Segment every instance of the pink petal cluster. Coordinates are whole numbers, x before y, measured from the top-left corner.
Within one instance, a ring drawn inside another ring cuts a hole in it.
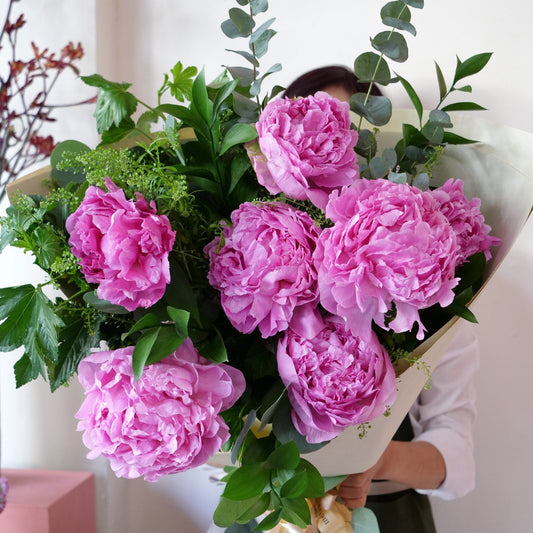
[[[168,257],[174,243],[175,235],[166,216],[157,214],[154,202],[149,205],[142,196],[138,195],[136,201],[126,199],[123,191],[107,178],[106,183],[109,193],[95,186],[89,186],[82,202],[76,211],[67,218],[66,228],[70,235],[69,243],[74,255],[79,258],[82,271],[88,282],[100,284],[96,292],[100,298],[122,306],[131,311],[141,307],[147,308],[161,299],[170,280]]]
[[[219,413],[231,407],[244,390],[245,382],[240,371],[227,365],[210,363],[199,355],[188,338],[172,355],[159,362],[146,367],[140,380],[136,383],[132,371],[132,347],[92,354],[81,362],[78,369],[79,380],[85,390],[86,397],[76,416],[79,420],[78,431],[84,431],[83,442],[91,450],[87,457],[92,459],[102,455],[110,460],[111,467],[118,477],[133,478],[143,476],[148,481],[154,481],[164,475],[180,472],[205,463],[229,437],[228,427]]]
[[[293,323],[279,340],[277,354],[278,368],[281,379],[287,387],[292,409],[292,420],[297,430],[311,443],[318,443],[332,439],[349,426],[371,421],[381,414],[396,400],[396,384],[395,373],[387,353],[374,335],[366,342],[348,332],[339,316],[321,319],[317,331],[309,331],[309,317],[301,316],[302,325],[293,328]]]
[[[463,181],[450,179],[440,187],[431,192],[439,205],[441,211],[449,221],[456,234],[458,246],[457,266],[463,264],[470,256],[479,252],[483,252],[487,260],[491,258],[490,247],[500,245],[501,240],[489,235],[491,228],[487,225],[481,212],[481,202],[479,198],[467,199],[463,191]]]
[[[431,194],[405,184],[382,180],[360,180],[340,193],[333,192],[326,210],[327,216],[336,223],[322,231],[315,254],[321,303],[327,311],[345,318],[348,329],[355,335],[369,341],[373,321],[381,327],[398,332],[410,331],[416,322],[418,326],[417,339],[423,339],[424,329],[417,311],[438,303],[443,306],[449,305],[454,297],[453,288],[459,281],[454,277],[457,248],[455,233]],[[394,319],[386,324],[386,314],[394,312]]]
[[[227,317],[238,331],[249,334],[257,327],[264,339],[288,328],[295,307],[318,300],[316,279],[317,275],[311,258],[320,232],[309,215],[283,203],[243,203],[231,216],[232,226],[223,226],[223,238],[216,238],[204,249],[210,260],[209,283],[221,293],[221,303]]]
[[[334,98],[323,92],[319,92],[315,95],[296,99],[280,99],[272,101],[265,107],[256,126],[259,135],[258,142],[247,145],[248,152],[257,175],[257,180],[273,194],[282,192],[291,198],[302,200],[308,199],[315,205],[323,209],[332,190],[351,183],[359,177],[357,158],[354,150],[358,137],[357,132],[350,127],[349,105]]]

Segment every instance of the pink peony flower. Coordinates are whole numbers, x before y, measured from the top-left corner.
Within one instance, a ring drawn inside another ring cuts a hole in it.
[[[277,354],[278,368],[282,381],[287,387],[292,410],[292,420],[297,430],[311,443],[318,443],[332,439],[349,426],[371,421],[385,411],[388,405],[392,405],[396,397],[396,384],[395,373],[386,350],[379,343],[375,335],[367,342],[350,334],[339,317],[328,317],[320,320],[320,325],[315,332],[309,331],[308,322],[318,320],[302,313],[295,328],[293,323],[279,340]]]
[[[238,331],[249,334],[257,327],[265,339],[287,328],[295,307],[307,303],[317,301],[316,272],[312,262],[312,254],[320,231],[307,214],[283,203],[272,203],[259,204],[245,203],[231,214],[233,227],[223,226],[223,239],[216,238],[204,249],[210,260],[209,283],[220,291],[222,306],[229,320]]]
[[[295,99],[280,99],[270,102],[263,111],[256,126],[259,136],[258,142],[250,143],[247,148],[259,182],[273,194],[282,192],[291,198],[303,200],[307,199],[320,208],[324,208],[331,190],[350,184],[359,177],[357,159],[354,149],[358,138],[358,133],[350,128],[349,105],[334,98],[322,91],[313,96]]]
[[[109,193],[95,186],[88,187],[83,201],[75,212],[69,216],[66,222],[66,228],[70,235],[69,243],[74,255],[79,258],[82,271],[88,282],[100,284],[96,292],[100,298],[122,306],[131,311],[141,307],[147,308],[161,299],[170,280],[168,257],[174,243],[175,235],[166,216],[156,214],[155,204],[151,202],[150,206],[139,193],[136,201],[126,199],[123,190],[117,187],[109,178],[106,183]]]
[[[76,416],[80,421],[77,430],[84,431],[83,442],[91,450],[86,457],[92,459],[102,455],[110,460],[111,467],[118,477],[134,478],[141,476],[151,482],[164,475],[180,472],[205,463],[229,437],[228,427],[219,413],[231,407],[244,390],[245,382],[240,371],[227,365],[210,363],[199,355],[189,338],[172,355],[159,362],[146,367],[140,380],[136,383],[132,371],[132,347],[92,354],[81,362],[78,369],[79,380],[85,390],[86,397]]]
[[[424,327],[420,320],[418,310],[437,304],[448,306],[454,298],[453,288],[459,281],[454,277],[457,248],[455,233],[430,193],[402,184],[396,184],[387,180],[360,180],[340,193],[333,192],[326,210],[326,215],[336,223],[323,231],[318,242],[315,255],[321,304],[330,312],[345,318],[348,329],[354,334],[369,342],[373,319],[380,327],[398,332],[409,331],[418,323],[417,339],[423,339]],[[394,317],[389,323],[385,322],[390,311]]]
[[[441,211],[449,221],[456,234],[458,246],[457,266],[463,264],[470,256],[482,251],[488,261],[491,257],[490,247],[499,245],[502,240],[489,235],[491,228],[486,224],[480,210],[481,202],[479,198],[473,198],[469,201],[465,196],[463,190],[463,181],[450,179],[440,187],[431,192],[439,205]]]

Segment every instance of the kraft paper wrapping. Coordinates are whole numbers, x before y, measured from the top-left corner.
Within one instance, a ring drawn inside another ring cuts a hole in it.
[[[531,212],[533,205],[533,134],[468,116],[452,115],[454,133],[480,142],[470,145],[450,146],[446,148],[438,167],[435,171],[433,184],[440,185],[450,178],[462,179],[465,183],[464,190],[468,198],[479,197],[482,202],[482,211],[488,224],[492,227],[492,234],[502,239],[502,245],[492,250],[494,256],[488,264],[485,283],[469,305],[475,314],[476,299],[485,291],[493,275],[513,245]],[[303,456],[315,465],[324,477],[365,471],[376,463],[427,381],[426,371],[413,365],[397,377],[397,399],[391,408],[389,416],[381,416],[371,422],[371,427],[363,438],[359,437],[360,430],[355,426],[349,428],[321,449]],[[413,354],[431,370],[436,366],[457,332],[462,319],[455,317],[418,347]],[[397,143],[403,123],[419,124],[416,112],[407,110],[397,110],[388,126],[380,128],[378,143],[380,150]],[[209,462],[221,466],[230,464],[230,454],[219,453]]]
[[[447,146],[434,175],[434,185],[442,184],[449,178],[463,179],[465,194],[470,198],[476,196],[481,198],[483,213],[487,222],[492,228],[492,234],[502,239],[502,244],[493,250],[493,257],[488,265],[486,281],[469,305],[475,314],[476,300],[490,282],[492,276],[512,247],[532,210],[533,204],[533,134],[473,117],[452,114],[454,133],[480,142],[471,145]],[[339,475],[364,471],[376,463],[428,379],[426,373],[415,365],[406,370],[397,377],[398,394],[389,416],[382,416],[374,420],[366,436],[360,439],[358,427],[351,427],[318,451],[303,456],[310,461],[325,475]],[[436,366],[460,326],[460,319],[454,318],[420,345],[414,353],[431,370]],[[408,110],[396,110],[389,124],[381,128],[378,139],[380,149],[396,145],[403,123],[419,124],[416,112]],[[26,194],[45,194],[47,189],[43,181],[50,177],[50,166],[19,179],[7,186],[10,197],[17,189]],[[219,466],[230,464],[230,453],[218,453],[210,460],[211,464]]]

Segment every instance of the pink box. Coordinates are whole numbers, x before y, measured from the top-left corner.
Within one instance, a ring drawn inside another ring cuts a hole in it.
[[[92,473],[83,472],[12,469],[2,469],[2,475],[8,478],[10,486],[5,510],[0,515],[0,533],[96,533],[95,504],[95,492],[94,477]]]

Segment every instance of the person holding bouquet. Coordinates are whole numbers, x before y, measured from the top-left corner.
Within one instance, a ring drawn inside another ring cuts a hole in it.
[[[475,466],[473,454],[472,426],[475,415],[475,396],[473,377],[478,367],[478,351],[476,339],[470,327],[465,323],[442,358],[438,366],[432,370],[430,387],[422,391],[384,452],[376,464],[364,472],[352,473],[338,486],[338,495],[350,509],[367,506],[376,514],[381,533],[431,533],[436,531],[428,495],[437,496],[447,500],[462,497],[475,487]],[[289,98],[304,97],[323,91],[343,101],[348,101],[353,93],[368,91],[369,85],[359,81],[351,70],[341,66],[326,66],[304,73],[287,87],[284,96]],[[380,95],[379,89],[374,85],[370,88],[371,94]]]

